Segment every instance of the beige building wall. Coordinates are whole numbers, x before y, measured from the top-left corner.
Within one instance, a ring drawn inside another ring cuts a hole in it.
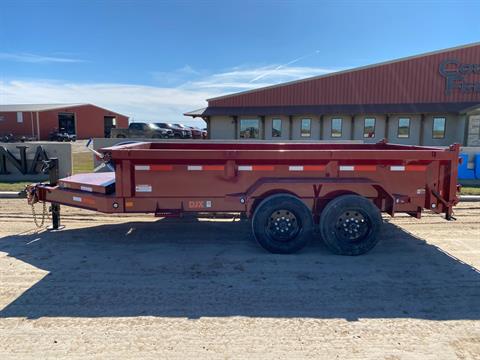
[[[353,130],[354,134],[353,140],[360,140],[366,143],[375,143],[387,137],[388,142],[408,145],[447,146],[456,142],[463,144],[466,137],[480,141],[479,136],[476,132],[479,126],[471,126],[467,129],[467,116],[450,114],[425,114],[423,122],[423,129],[421,129],[422,118],[421,114],[401,114],[389,115],[388,126],[388,133],[386,133],[386,115],[380,114],[372,114],[370,115],[356,115]],[[292,140],[296,141],[303,140],[352,140],[352,135],[352,115],[326,115],[321,119],[319,115],[292,116]],[[236,128],[234,118],[230,116],[211,116],[210,121],[211,139],[232,139],[239,138],[241,119],[259,119],[259,140],[263,138],[262,118],[253,116],[238,117],[238,127]],[[265,140],[282,141],[290,139],[290,123],[289,116],[264,116]],[[433,139],[433,117],[446,117],[446,126],[445,137],[441,139]],[[403,117],[410,118],[410,132],[408,138],[398,138],[398,120]],[[364,124],[365,118],[375,118],[375,136],[371,138],[364,138]],[[342,118],[342,137],[331,138],[331,122],[333,118]],[[311,119],[311,137],[301,137],[301,121],[304,117]],[[272,120],[277,118],[282,120],[282,136],[276,138],[272,138]],[[477,124],[478,114],[469,117]],[[235,137],[235,128],[237,132]]]
[[[210,119],[210,135],[211,139],[235,139],[235,122],[232,116],[212,116]]]
[[[422,145],[441,146],[446,146],[450,145],[454,143],[463,143],[464,131],[464,124],[460,123],[462,122],[459,116],[438,114],[433,115],[431,114],[426,114],[424,121],[423,136],[423,140]],[[442,117],[446,119],[445,137],[441,139],[433,139],[433,119],[436,117]]]
[[[351,115],[325,115],[323,119],[322,139],[327,140],[351,140]],[[338,118],[342,119],[342,132],[341,137],[331,137],[332,123],[332,119],[336,119]]]
[[[421,132],[420,130],[421,126],[421,115],[415,114],[401,114],[399,115],[393,115],[389,116],[388,125],[388,136],[387,138],[389,142],[394,143],[409,145],[416,145],[420,144],[420,140]],[[399,119],[406,118],[410,119],[410,129],[408,138],[400,137],[398,133]]]
[[[303,116],[292,116],[292,140],[320,140],[320,117],[313,115],[305,115]],[[311,119],[311,130],[310,137],[301,136],[301,125],[302,119]]]
[[[287,116],[266,116],[265,119],[265,139],[268,140],[288,140],[289,138],[290,126],[289,117]],[[272,137],[272,129],[273,119],[279,119],[282,121],[281,126],[282,127],[281,132],[281,136],[279,137]]]
[[[364,140],[365,143],[374,143],[379,141],[385,138],[385,122],[386,116],[378,114],[373,114],[369,115],[359,115],[355,116],[354,127],[354,139],[359,139]],[[374,136],[370,138],[364,136],[364,126],[366,118],[375,118],[375,127]]]

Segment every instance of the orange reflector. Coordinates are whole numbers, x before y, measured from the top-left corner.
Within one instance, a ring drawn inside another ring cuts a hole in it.
[[[327,168],[326,167],[325,165],[306,165],[304,166],[303,167],[304,171],[323,171]]]
[[[255,171],[274,171],[274,166],[270,165],[254,165],[253,167],[252,165],[252,170]]]
[[[134,203],[131,201],[126,201],[125,204],[126,207],[133,207]]]
[[[85,196],[82,200],[83,203],[93,205],[95,204],[95,200],[94,200],[90,198],[85,198]]]
[[[374,165],[355,165],[354,168],[355,171],[376,171],[376,166]]]
[[[204,171],[222,171],[224,170],[224,166],[220,165],[204,165],[203,168]]]
[[[150,170],[153,171],[171,171],[173,170],[173,166],[171,165],[150,165]]]
[[[426,171],[427,166],[425,165],[407,165],[406,168],[407,171]]]

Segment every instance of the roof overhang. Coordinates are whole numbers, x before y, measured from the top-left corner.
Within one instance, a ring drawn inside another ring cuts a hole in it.
[[[405,104],[356,104],[334,105],[311,105],[289,106],[272,106],[250,107],[209,107],[185,113],[185,116],[199,117],[214,116],[244,116],[289,115],[336,114],[398,114],[421,113],[466,113],[479,108],[480,104],[471,102],[467,103],[464,102],[460,103],[427,103]]]

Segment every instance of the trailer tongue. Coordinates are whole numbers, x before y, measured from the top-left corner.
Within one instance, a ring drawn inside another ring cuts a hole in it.
[[[251,218],[254,236],[265,249],[275,253],[292,253],[304,247],[312,235],[314,224],[318,224],[323,240],[332,251],[339,254],[356,255],[369,251],[378,241],[377,234],[382,222],[380,213],[385,212],[391,215],[401,211],[419,219],[424,208],[446,216],[446,220],[452,219],[453,207],[458,202],[456,181],[459,156],[459,145],[441,148],[395,145],[386,143],[366,144],[258,143],[218,142],[205,141],[201,142],[178,142],[136,143],[100,149],[97,154],[116,171],[104,173],[79,174],[62,179],[55,178],[55,164],[50,164],[50,184],[36,184],[28,187],[29,203],[44,202],[52,203],[53,228],[59,226],[60,204],[108,213],[152,213],[158,216],[178,216],[187,212],[241,212]]]

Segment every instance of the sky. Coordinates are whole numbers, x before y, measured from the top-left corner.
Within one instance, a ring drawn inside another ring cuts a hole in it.
[[[203,121],[184,117],[182,113],[207,106],[206,99],[222,95],[261,87],[480,41],[480,1],[266,1],[149,1],[145,0],[117,1],[84,1],[0,0],[0,104],[33,103],[92,103],[130,116],[134,121],[179,122],[203,127]]]

